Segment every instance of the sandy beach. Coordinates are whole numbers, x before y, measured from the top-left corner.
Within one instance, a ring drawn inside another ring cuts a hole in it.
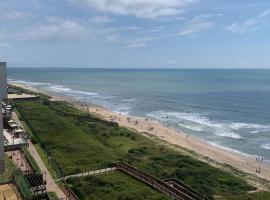
[[[71,103],[77,107],[81,109],[87,110],[92,113],[102,116],[105,120],[113,121],[119,123],[119,125],[137,130],[138,132],[145,133],[145,132],[158,138],[169,143],[195,152],[198,158],[207,162],[214,164],[216,163],[229,165],[236,169],[246,173],[258,176],[258,177],[270,180],[270,165],[259,159],[259,163],[255,157],[251,157],[222,148],[212,145],[200,139],[192,137],[184,133],[171,129],[165,125],[153,120],[149,119],[141,118],[132,116],[124,115],[120,113],[113,112],[101,106],[86,104],[86,103],[75,101],[77,100],[67,97],[61,96],[44,91],[40,91],[35,88],[20,84],[16,84],[12,83],[12,85],[20,87],[37,92],[45,94],[52,96],[51,100],[58,101],[67,101]],[[214,160],[209,162],[209,159]]]

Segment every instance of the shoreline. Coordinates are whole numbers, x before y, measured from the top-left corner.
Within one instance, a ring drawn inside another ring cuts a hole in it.
[[[105,120],[117,122],[121,126],[133,129],[143,134],[146,133],[168,143],[168,144],[175,145],[183,149],[195,152],[199,156],[194,156],[201,160],[209,163],[208,158],[212,160],[210,163],[211,164],[215,163],[229,165],[236,169],[246,173],[254,175],[264,179],[270,180],[270,165],[264,161],[263,163],[257,162],[256,159],[243,153],[231,150],[214,145],[202,139],[197,138],[163,125],[157,121],[148,118],[136,117],[114,112],[104,107],[99,105],[95,105],[88,102],[77,101],[72,97],[65,96],[61,96],[55,93],[41,90],[28,85],[13,83],[8,84],[30,90],[50,96],[52,101],[66,101],[72,104],[76,107],[85,111],[89,111],[90,113],[94,113],[104,118]],[[260,167],[260,173],[255,172]]]

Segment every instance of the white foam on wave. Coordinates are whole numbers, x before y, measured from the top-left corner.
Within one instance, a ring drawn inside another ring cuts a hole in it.
[[[235,139],[241,139],[242,137],[238,134],[234,132],[227,130],[218,129],[215,133],[215,135],[223,137],[227,137]]]
[[[212,121],[205,117],[204,117],[197,113],[192,113],[176,112],[168,112],[168,115],[182,120],[186,120],[194,123],[194,122],[198,124],[210,127],[221,128],[223,127],[223,124],[217,123]]]
[[[231,123],[230,127],[235,130],[244,129],[255,129],[262,130],[266,130],[270,129],[270,125],[265,125],[250,123]]]
[[[55,85],[48,87],[55,92],[60,92],[65,91],[63,92],[69,91],[73,91],[71,89],[61,85]]]
[[[202,132],[200,131],[210,132],[215,135],[221,137],[227,137],[235,139],[241,139],[240,135],[232,131],[228,125],[224,123],[220,123],[212,121],[209,119],[200,115],[201,114],[195,113],[174,112],[157,111],[155,112],[149,113],[148,116],[157,119],[165,121],[173,120],[171,121],[176,122],[174,121],[178,122],[180,121],[182,123],[178,123],[178,125],[187,129],[189,129],[193,131]]]
[[[125,98],[127,99],[122,99],[123,102],[132,102],[137,100],[133,98]]]
[[[54,92],[58,92],[67,93],[72,96],[82,95],[87,96],[91,96],[98,95],[98,93],[87,91],[78,90],[74,90],[65,86],[61,85],[51,85],[46,89],[48,89]]]
[[[178,125],[187,129],[188,129],[199,132],[203,131],[203,129],[201,127],[197,126],[186,125],[182,124],[178,124]]]
[[[11,83],[15,83],[22,84],[28,86],[48,86],[52,85],[50,83],[40,82],[35,82],[20,80],[15,80],[9,79],[8,81]]]
[[[169,114],[163,111],[153,111],[155,112],[147,113],[146,115],[151,118],[155,119],[159,121],[167,121],[169,120],[168,115]]]
[[[112,107],[112,110],[117,113],[121,113],[122,114],[127,115],[131,112],[129,111],[133,108],[131,106],[120,104],[122,105],[116,104],[115,103]]]
[[[270,150],[270,142],[269,144],[265,144],[261,145],[262,148],[268,150]]]
[[[240,134],[245,132],[253,134],[268,131],[270,131],[270,125],[257,124],[253,123],[244,123],[232,122],[234,123],[226,122],[218,122],[210,119],[197,113],[175,112],[166,112],[162,110],[160,111],[156,111],[146,114],[150,117],[159,120],[167,122],[178,123],[179,126],[195,131],[203,131],[212,133],[217,136],[223,137],[227,137],[235,139],[240,139],[242,138]]]
[[[222,149],[236,153],[244,156],[252,158],[256,158],[257,156],[258,155],[245,153],[243,152],[238,150],[223,146],[223,145],[218,144],[214,142],[205,141],[207,142],[207,143],[219,148]]]
[[[114,103],[109,101],[113,99],[113,96],[100,95],[99,93],[87,91],[79,90],[74,90],[65,86],[61,85],[52,85],[48,87],[47,88],[47,89],[54,92],[63,94],[71,96],[78,100],[89,101],[90,101],[93,103],[104,106],[104,107],[109,108],[118,113],[127,114],[129,114],[131,107],[127,105],[121,104],[112,104]]]
[[[84,91],[80,90],[76,91],[77,90],[72,90],[72,94],[73,93],[81,95],[92,96],[98,95],[98,93],[94,92]]]

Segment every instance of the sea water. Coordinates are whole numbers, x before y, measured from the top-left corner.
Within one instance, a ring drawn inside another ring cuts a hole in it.
[[[214,145],[249,155],[256,155],[264,157],[266,160],[270,160],[270,70],[250,70],[228,69],[82,69],[74,68],[70,69],[54,68],[8,68],[8,75],[9,81],[26,84],[36,88],[56,93],[62,95],[70,96],[80,100],[104,106],[114,111],[136,116],[151,118],[166,124],[170,127],[202,139]]]

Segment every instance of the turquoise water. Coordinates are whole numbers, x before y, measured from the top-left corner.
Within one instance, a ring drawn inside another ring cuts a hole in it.
[[[13,81],[30,85],[41,89],[76,98],[91,103],[102,105],[115,111],[137,116],[150,118],[167,123],[171,127],[187,133],[205,140],[212,144],[250,155],[257,155],[265,157],[265,159],[270,160],[270,70],[212,70],[162,69],[69,69],[43,68],[39,69],[29,68],[10,68],[8,71],[8,78]]]

